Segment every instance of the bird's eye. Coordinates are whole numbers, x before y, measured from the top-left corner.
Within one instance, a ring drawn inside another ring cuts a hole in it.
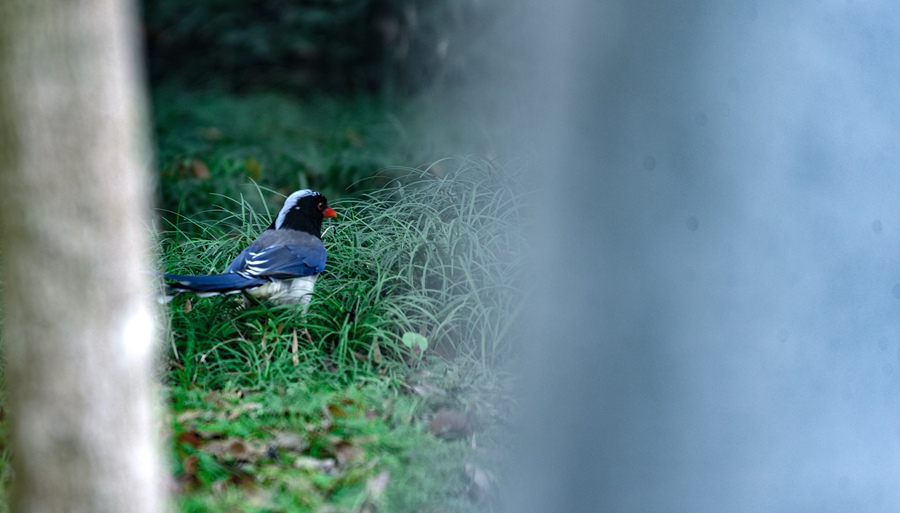
[[[320,202],[317,206],[318,210],[323,211],[325,207],[325,203],[324,202]]]

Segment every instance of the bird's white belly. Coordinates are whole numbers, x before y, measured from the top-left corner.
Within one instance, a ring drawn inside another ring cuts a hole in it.
[[[244,292],[259,300],[269,301],[279,304],[298,304],[305,305],[310,302],[316,280],[319,275],[313,275],[289,280],[276,280],[254,288],[246,289]]]

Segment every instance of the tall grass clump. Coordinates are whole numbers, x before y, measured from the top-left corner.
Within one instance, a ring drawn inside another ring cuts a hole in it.
[[[431,357],[460,358],[476,361],[486,368],[508,357],[513,347],[513,331],[521,298],[518,287],[523,255],[521,194],[509,173],[494,163],[481,160],[444,160],[424,170],[406,169],[408,176],[361,197],[331,202],[340,217],[323,228],[323,240],[328,251],[328,266],[317,283],[315,296],[305,314],[295,307],[243,306],[233,298],[192,299],[188,312],[183,299],[173,301],[169,340],[177,379],[222,386],[239,383],[252,385],[260,380],[295,379],[298,367],[308,372],[353,377],[375,373],[387,376]],[[233,217],[213,226],[203,225],[204,240],[177,232],[163,233],[163,251],[169,272],[192,273],[222,272],[228,262],[268,224],[271,215],[257,213],[238,199]],[[411,335],[427,347],[405,344]]]
[[[472,357],[486,364],[494,363],[510,350],[510,330],[516,317],[518,272],[521,267],[523,217],[519,205],[519,194],[509,175],[495,163],[478,160],[444,160],[424,171],[411,171],[405,179],[395,181],[391,186],[340,204],[349,215],[336,226],[334,259],[336,272],[348,273],[349,282],[366,281],[370,303],[377,305],[384,322],[395,336],[410,332],[424,336],[433,350],[443,355]],[[336,285],[346,281],[339,277],[328,285]]]

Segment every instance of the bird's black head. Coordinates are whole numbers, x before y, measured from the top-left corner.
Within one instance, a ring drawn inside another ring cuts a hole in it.
[[[325,197],[317,192],[308,189],[295,192],[288,197],[278,215],[268,229],[289,229],[303,231],[321,238],[321,225],[325,217],[337,217],[335,211],[329,206]]]

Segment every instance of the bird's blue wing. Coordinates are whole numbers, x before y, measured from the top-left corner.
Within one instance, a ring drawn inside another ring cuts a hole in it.
[[[323,245],[300,245],[287,244],[267,247],[255,252],[252,246],[240,254],[228,268],[228,272],[236,272],[245,276],[276,279],[288,279],[318,274],[324,270],[326,262],[326,252]]]
[[[246,261],[251,251],[252,246],[251,246],[244,249],[229,265],[225,272],[228,273],[235,273],[242,270],[246,265]]]

